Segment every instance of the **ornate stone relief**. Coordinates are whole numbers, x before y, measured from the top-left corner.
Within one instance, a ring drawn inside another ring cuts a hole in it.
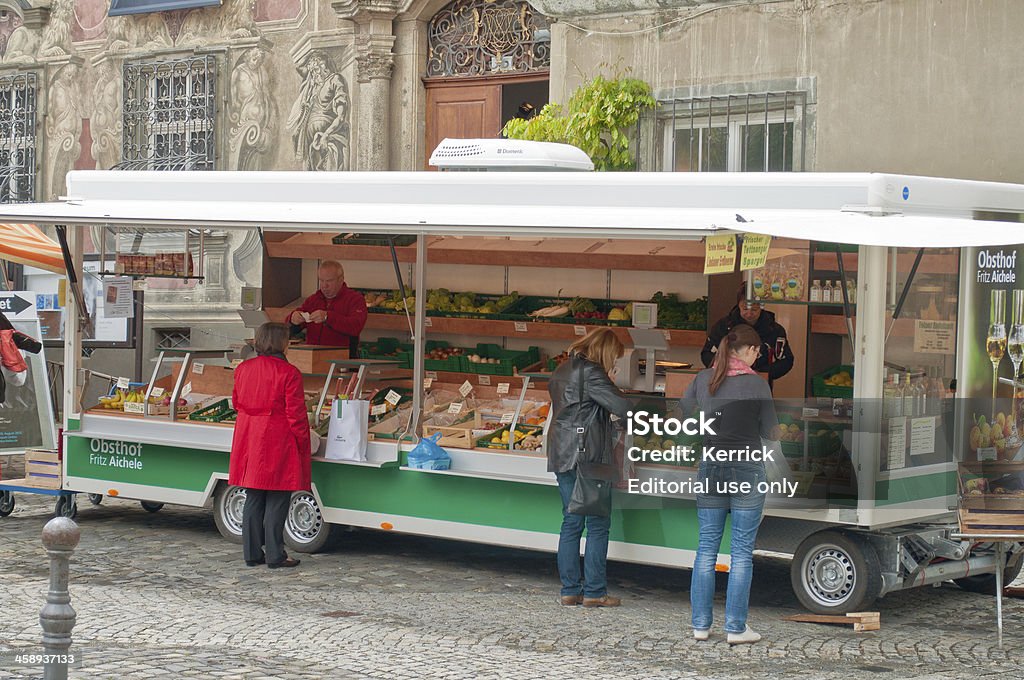
[[[277,134],[277,111],[269,75],[265,65],[266,53],[259,45],[246,50],[238,60],[231,73],[231,98],[229,136],[229,168],[240,170],[261,170]]]
[[[310,52],[297,68],[303,79],[298,99],[293,106],[286,125],[291,133],[296,156],[301,159],[304,170],[323,171],[347,170],[350,166],[349,147],[349,115],[350,105],[347,82],[335,69],[331,59],[325,51],[317,49]]]
[[[77,79],[80,69],[78,64],[72,61],[51,65],[54,71],[50,78],[47,96],[49,110],[45,127],[49,150],[48,154],[50,161],[47,165],[50,171],[50,181],[47,186],[48,194],[45,199],[51,200],[65,193],[65,175],[71,169],[81,153],[80,137],[82,130],[82,113],[79,106],[81,95]]]
[[[91,103],[93,107],[90,126],[92,137],[91,155],[96,161],[97,169],[109,169],[120,162],[123,122],[121,114],[122,82],[120,66],[112,59],[103,59],[99,63],[93,62],[96,69],[96,82],[92,91]]]

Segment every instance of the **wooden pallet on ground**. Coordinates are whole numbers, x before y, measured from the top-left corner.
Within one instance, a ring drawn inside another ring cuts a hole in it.
[[[799,614],[786,617],[783,620],[798,622],[834,624],[844,625],[853,623],[854,632],[863,632],[880,630],[880,612],[857,612],[844,615]]]

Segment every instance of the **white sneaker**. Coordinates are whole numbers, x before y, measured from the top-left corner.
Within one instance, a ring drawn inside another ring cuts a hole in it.
[[[727,637],[727,641],[729,645],[744,644],[752,644],[761,640],[762,636],[754,631],[747,625],[743,633],[728,633]]]
[[[705,641],[709,639],[710,630],[708,629],[700,630],[702,629],[693,629],[693,635],[695,640],[700,641]]]

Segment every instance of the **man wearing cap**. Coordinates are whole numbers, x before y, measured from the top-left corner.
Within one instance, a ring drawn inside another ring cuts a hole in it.
[[[291,313],[289,320],[294,328],[306,328],[306,344],[348,348],[352,357],[357,356],[359,336],[367,321],[367,309],[363,296],[346,286],[343,266],[338,261],[328,260],[321,263],[318,270],[318,290],[304,301],[303,305]]]
[[[742,323],[752,326],[759,336],[762,342],[759,356],[752,367],[757,372],[767,374],[769,386],[773,385],[774,381],[786,375],[793,368],[794,358],[792,349],[788,342],[785,328],[775,321],[775,314],[762,309],[760,302],[747,302],[745,287],[741,287],[737,294],[737,303],[728,314],[713,325],[701,353],[701,358],[705,367],[712,367],[720,341],[736,326]]]

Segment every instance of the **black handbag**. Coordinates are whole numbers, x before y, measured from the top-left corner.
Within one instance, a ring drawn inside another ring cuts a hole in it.
[[[613,481],[614,470],[613,466],[597,463],[584,462],[583,458],[586,453],[585,438],[585,428],[577,425],[576,430],[578,439],[577,450],[576,479],[566,511],[572,514],[608,517],[611,513]],[[579,404],[583,402],[583,360],[578,357]]]

